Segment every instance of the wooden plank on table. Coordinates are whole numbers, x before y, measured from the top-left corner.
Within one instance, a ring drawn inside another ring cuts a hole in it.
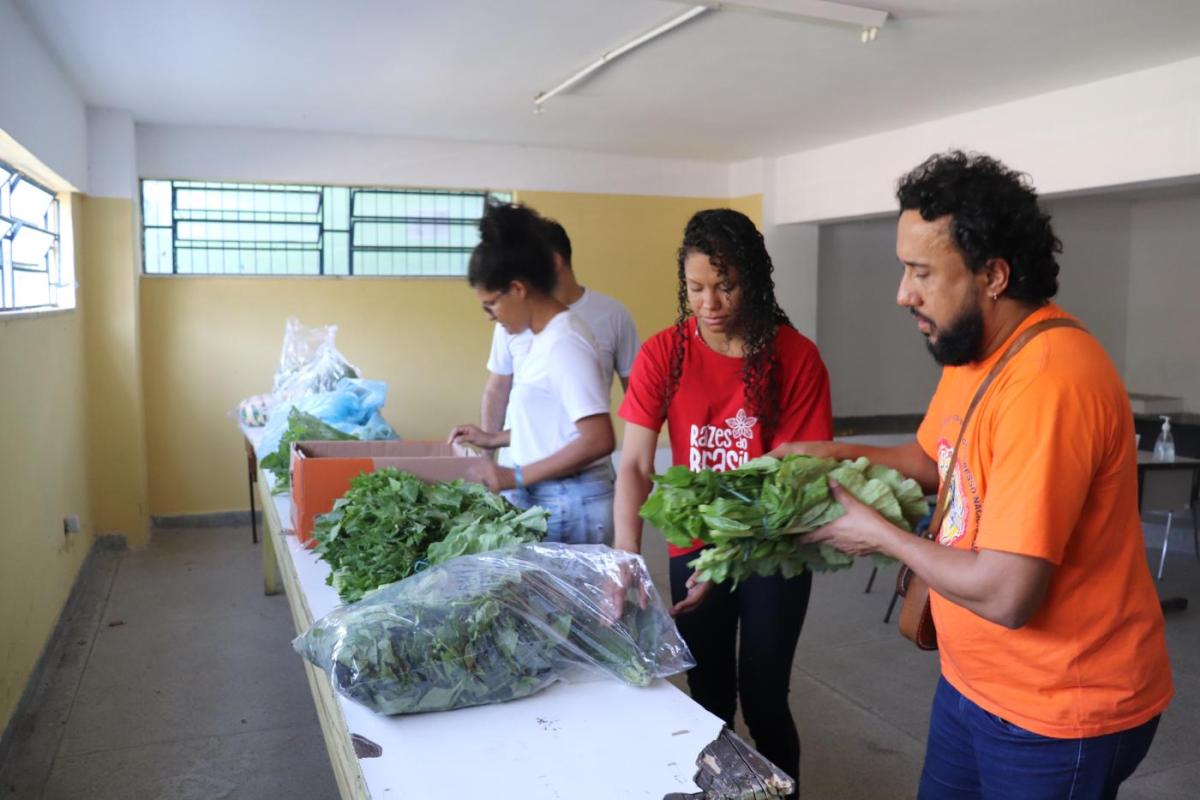
[[[369,800],[370,795],[360,768],[347,724],[328,675],[315,667],[305,659],[303,663],[340,794],[343,800]],[[274,559],[287,597],[297,635],[303,634],[311,626],[313,619],[306,597],[300,586],[294,564],[267,481],[260,472],[259,484],[264,502],[264,569],[266,565],[268,549],[278,556]]]

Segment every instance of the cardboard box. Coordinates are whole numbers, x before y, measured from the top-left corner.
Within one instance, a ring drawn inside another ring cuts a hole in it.
[[[352,478],[362,473],[390,467],[414,474],[428,482],[466,478],[469,469],[485,460],[462,447],[435,441],[307,441],[294,443],[291,452],[292,527],[299,541],[309,547],[313,546],[312,535],[315,517],[332,510],[334,502],[348,492]]]

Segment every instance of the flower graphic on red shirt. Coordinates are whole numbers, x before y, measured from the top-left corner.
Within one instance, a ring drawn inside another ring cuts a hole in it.
[[[747,416],[744,409],[739,409],[736,416],[724,420],[734,436],[740,439],[753,439],[753,427],[758,421],[756,417]]]

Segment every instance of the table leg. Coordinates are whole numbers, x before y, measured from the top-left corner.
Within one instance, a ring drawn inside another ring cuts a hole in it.
[[[255,471],[253,465],[249,465],[249,475],[248,482],[250,503],[252,538],[252,544],[257,544],[258,540],[255,492]]]
[[[275,549],[276,544],[273,537],[269,533],[263,537],[262,553],[264,584],[264,595],[277,595],[281,590],[277,569],[277,555]]]

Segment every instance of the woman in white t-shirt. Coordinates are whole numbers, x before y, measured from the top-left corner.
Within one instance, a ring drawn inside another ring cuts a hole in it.
[[[550,512],[548,540],[577,543],[612,543],[613,478],[609,458],[616,442],[609,412],[609,391],[597,351],[588,328],[552,295],[555,277],[552,255],[542,235],[542,220],[533,210],[521,205],[489,204],[480,222],[480,240],[469,261],[468,279],[486,314],[512,335],[528,330],[534,337],[520,371],[514,377],[509,400],[509,430],[491,433],[471,423],[455,427],[449,441],[492,449],[508,446],[514,466],[510,468],[487,462],[470,476],[496,491],[503,491],[519,507],[541,506]]]

